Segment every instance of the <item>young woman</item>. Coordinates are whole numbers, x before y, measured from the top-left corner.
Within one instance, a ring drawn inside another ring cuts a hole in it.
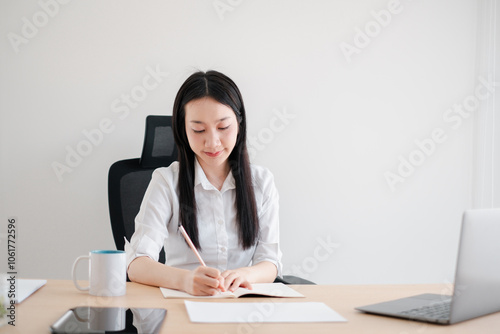
[[[278,194],[272,175],[267,169],[249,164],[246,142],[246,114],[240,91],[234,82],[224,74],[214,71],[193,73],[182,85],[175,99],[173,111],[173,131],[179,154],[178,161],[165,168],[155,170],[135,221],[135,232],[130,241],[126,243],[128,274],[132,281],[150,285],[182,290],[194,295],[213,295],[219,291],[234,290],[239,287],[251,288],[251,283],[264,282],[273,282],[277,275],[281,276],[281,252],[279,246]],[[206,264],[202,266],[178,230],[179,224],[184,227]],[[166,264],[157,262],[162,246],[165,250]]]

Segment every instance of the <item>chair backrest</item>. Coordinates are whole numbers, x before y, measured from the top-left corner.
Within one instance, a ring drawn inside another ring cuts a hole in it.
[[[117,161],[110,167],[108,175],[108,201],[111,225],[116,248],[120,250],[124,250],[124,236],[129,241],[135,229],[135,218],[139,210],[144,194],[151,179],[151,175],[156,168],[168,166],[177,159],[177,149],[175,143],[171,126],[171,116],[150,116],[146,117],[146,126],[143,150],[140,160],[139,158]],[[159,261],[165,263],[165,256],[162,248]]]
[[[143,149],[140,161],[140,165],[144,168],[155,168],[165,166],[169,166],[173,161],[177,159],[177,149],[174,138],[172,127],[172,116],[159,116],[149,115],[146,119],[146,128]]]

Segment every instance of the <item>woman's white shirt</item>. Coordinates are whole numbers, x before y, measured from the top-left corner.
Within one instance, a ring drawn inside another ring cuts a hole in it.
[[[235,180],[230,171],[220,191],[209,182],[203,170],[195,158],[195,176],[194,184],[197,212],[199,238],[201,249],[200,254],[207,266],[216,268],[221,271],[254,265],[263,261],[268,261],[276,265],[280,277],[282,273],[281,254],[279,243],[279,198],[272,174],[266,168],[251,165],[252,176],[260,227],[257,244],[243,251],[240,245],[236,217],[236,203]],[[165,247],[166,265],[190,270],[194,270],[200,263],[178,230],[179,216],[178,182],[179,170],[179,162],[174,162],[168,167],[155,170],[135,221],[135,231],[130,241],[125,243],[125,250],[127,254],[127,267],[136,257],[147,256],[157,261],[162,247]]]

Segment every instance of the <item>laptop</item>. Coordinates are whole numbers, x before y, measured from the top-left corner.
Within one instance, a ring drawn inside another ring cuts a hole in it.
[[[360,307],[355,308],[363,312],[374,314],[447,325],[456,323],[500,311],[500,209],[479,209],[465,211],[463,215],[453,295],[424,294]]]

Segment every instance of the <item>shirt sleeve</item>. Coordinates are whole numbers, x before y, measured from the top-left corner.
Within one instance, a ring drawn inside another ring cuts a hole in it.
[[[257,177],[257,186],[262,188],[262,206],[258,205],[259,211],[258,213],[259,217],[260,230],[258,242],[255,251],[252,261],[253,265],[265,261],[273,263],[277,267],[278,276],[282,277],[282,266],[281,259],[282,255],[279,243],[279,195],[274,183],[274,179],[272,175],[269,171],[265,170],[265,173],[259,182],[259,177]]]
[[[172,191],[171,187],[159,170],[155,170],[152,175],[152,179],[146,191],[138,214],[135,219],[135,231],[131,238],[130,243],[125,239],[125,248],[127,259],[127,268],[136,257],[147,256],[158,262],[159,254],[164,244],[164,240],[168,237],[167,223],[171,220],[172,214]]]

